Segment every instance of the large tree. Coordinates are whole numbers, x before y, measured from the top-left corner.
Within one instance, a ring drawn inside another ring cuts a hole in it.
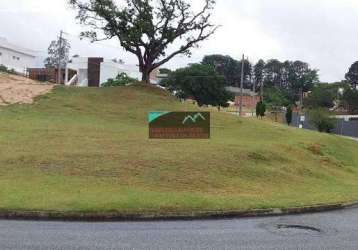
[[[348,81],[354,89],[357,89],[358,85],[358,61],[354,62],[349,69],[348,73],[345,76],[346,80],[348,80]]]
[[[163,85],[167,87],[172,92],[176,93],[177,97],[185,99],[188,98],[194,98],[197,102],[199,106],[206,105],[211,105],[219,107],[224,107],[228,106],[228,101],[233,98],[230,93],[226,91],[225,86],[225,78],[221,75],[216,72],[215,68],[209,65],[199,64],[194,64],[190,66],[185,68],[179,69],[171,73],[168,78],[164,80]]]
[[[150,73],[154,70],[167,62],[177,55],[181,54],[190,55],[190,49],[197,46],[199,42],[203,41],[212,35],[218,27],[209,22],[215,1],[213,0],[204,0],[204,6],[196,13],[192,12],[191,4],[184,0],[126,0],[124,5],[116,4],[114,0],[69,0],[70,4],[78,10],[77,18],[83,24],[89,26],[90,30],[82,33],[82,36],[88,37],[94,41],[117,38],[124,49],[137,57],[139,62],[139,68],[142,73],[142,82],[150,83]],[[181,43],[180,47],[167,54],[168,46],[173,44],[174,42]]]
[[[227,85],[232,86],[239,86],[241,79],[241,61],[238,61],[229,56],[226,56],[218,54],[208,55],[203,58],[202,63],[213,66],[219,74],[223,75],[226,79]],[[244,60],[244,88],[251,88],[251,83],[250,81],[252,72],[252,65],[248,60]]]
[[[69,59],[69,52],[71,47],[69,41],[62,37],[60,37],[56,40],[52,40],[48,48],[48,57],[45,59],[44,63],[46,68],[54,68],[58,67],[59,62],[62,69],[63,68],[64,68]]]
[[[303,101],[303,93],[312,90],[315,85],[318,84],[319,80],[318,71],[314,69],[311,69],[307,63],[300,61],[296,61],[292,62],[286,62],[288,66],[287,80],[290,88],[291,99],[295,101]]]

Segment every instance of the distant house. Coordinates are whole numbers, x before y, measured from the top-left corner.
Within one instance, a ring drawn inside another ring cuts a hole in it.
[[[36,61],[36,57],[35,52],[28,49],[22,48],[16,45],[10,43],[4,38],[0,37],[0,65],[5,65],[8,69],[12,69],[19,73],[24,74],[25,74],[28,68],[33,68],[35,65]]]
[[[242,99],[243,107],[246,108],[251,109],[255,109],[257,104],[260,100],[260,96],[256,93],[251,90],[247,89],[243,89],[243,95]],[[241,100],[241,92],[240,88],[236,87],[226,87],[226,90],[231,93],[235,95],[235,106],[239,107]]]
[[[75,57],[67,64],[67,68],[65,74],[64,81],[66,85],[73,85],[83,87],[99,87],[109,79],[114,78],[121,73],[125,73],[129,76],[136,79],[141,80],[141,74],[139,71],[137,66],[133,65],[128,65],[116,62],[112,60],[106,60],[100,57]]]

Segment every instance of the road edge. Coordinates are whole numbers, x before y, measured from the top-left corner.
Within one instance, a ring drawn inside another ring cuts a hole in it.
[[[199,220],[207,220],[241,218],[246,218],[278,216],[302,214],[315,213],[346,209],[356,207],[358,207],[358,202],[350,202],[346,203],[343,203],[320,205],[297,207],[289,208],[255,209],[238,211],[206,211],[202,212],[180,213],[154,214],[130,214],[108,213],[80,213],[76,212],[40,211],[12,211],[0,210],[0,219],[5,220],[19,220],[42,221],[58,221],[81,222],[116,222],[139,221],[152,221]]]

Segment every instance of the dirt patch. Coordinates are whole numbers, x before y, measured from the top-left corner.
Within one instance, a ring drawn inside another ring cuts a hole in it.
[[[29,104],[33,103],[34,98],[41,95],[45,94],[52,90],[53,85],[38,82],[21,76],[3,73],[0,73],[0,105],[6,105],[18,103],[21,104]]]
[[[322,146],[318,144],[313,144],[309,146],[308,147],[307,149],[312,153],[315,155],[323,156],[324,155],[322,151]]]

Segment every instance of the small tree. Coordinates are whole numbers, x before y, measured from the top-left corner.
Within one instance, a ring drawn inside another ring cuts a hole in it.
[[[162,85],[166,87],[171,91],[176,94],[177,97],[183,99],[190,98],[194,98],[197,102],[199,106],[208,105],[219,107],[228,107],[228,101],[233,98],[230,93],[226,91],[225,86],[225,81],[224,77],[220,75],[216,72],[214,68],[209,65],[194,64],[190,66],[185,68],[179,69],[171,73],[167,79],[163,80]]]
[[[69,52],[71,47],[70,44],[67,39],[63,38],[58,38],[58,40],[55,40],[51,42],[49,47],[48,48],[48,56],[45,60],[44,63],[46,68],[54,68],[58,67],[58,63],[60,62],[60,67],[64,68],[69,59]]]
[[[336,123],[336,119],[332,118],[330,113],[326,110],[322,108],[317,108],[319,109],[314,109],[309,111],[309,121],[317,128],[319,132],[322,132],[331,133],[331,132],[335,127]]]
[[[82,32],[82,36],[87,37],[94,41],[109,39],[116,37],[119,41],[121,46],[127,51],[133,54],[138,58],[139,68],[142,73],[142,81],[146,83],[150,83],[150,73],[176,56],[180,54],[190,55],[190,49],[196,47],[202,41],[210,37],[218,27],[210,23],[211,12],[215,4],[215,0],[203,0],[204,4],[200,11],[195,13],[192,11],[191,4],[185,0],[124,0],[125,4],[118,4],[113,0],[68,0],[70,4],[78,10],[78,14],[77,18],[83,24],[88,26],[90,30],[86,32]],[[179,47],[168,54],[166,51],[169,46],[174,44],[174,42],[181,43]],[[98,31],[105,35],[101,39],[98,35]]]
[[[256,108],[256,113],[257,117],[260,117],[261,119],[265,116],[266,110],[266,106],[264,102],[262,101],[261,101],[257,103]]]
[[[286,121],[288,125],[291,125],[292,121],[293,111],[292,112],[292,107],[290,106],[288,106],[287,109],[285,117],[286,117]]]

